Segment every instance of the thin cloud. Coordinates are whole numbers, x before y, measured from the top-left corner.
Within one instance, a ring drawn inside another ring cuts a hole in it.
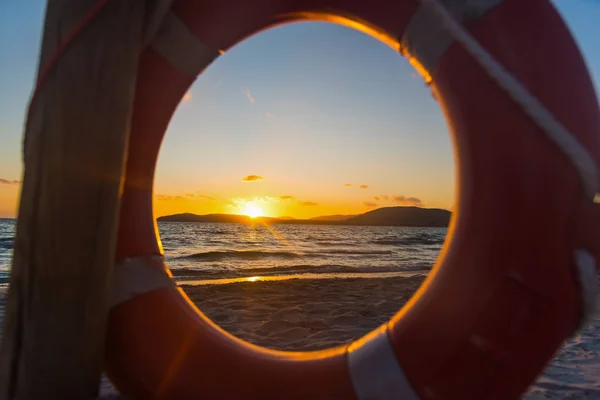
[[[419,206],[423,204],[421,200],[415,197],[407,197],[403,195],[398,195],[400,196],[393,196],[392,199],[395,202],[399,204],[418,206]]]
[[[363,202],[363,205],[369,208],[373,208],[378,206],[378,204],[374,202],[368,201],[367,202]]]
[[[364,189],[368,188],[368,185],[364,184],[361,184],[359,187],[359,188]]]
[[[374,200],[379,201],[381,200],[380,197],[376,196],[375,195]]]
[[[205,195],[198,193],[186,193],[185,195],[188,197],[196,199],[212,200],[216,200],[213,197]]]
[[[292,200],[293,198],[293,196],[285,195],[279,197],[281,201],[282,200]]]
[[[319,203],[308,201],[304,201],[306,202],[299,202],[299,205],[304,206],[317,206],[318,204]]]
[[[353,185],[349,183],[344,184],[345,187],[352,187]]]
[[[409,203],[411,203],[417,205],[421,205],[423,204],[421,200],[417,198],[413,197],[408,197],[406,201]]]
[[[183,200],[187,200],[182,196],[163,195],[155,195],[156,199],[160,201]]]
[[[277,200],[276,198],[268,196],[259,196],[257,197],[250,197],[244,198],[240,197],[236,198],[232,198],[228,201],[230,206],[240,206],[249,203],[270,204],[276,202]]]
[[[20,183],[20,181],[14,180],[9,180],[1,178],[0,179],[0,184],[11,185],[16,185]]]
[[[248,99],[251,104],[253,104],[255,103],[255,99],[252,96],[248,88],[242,88],[240,89],[243,95],[244,94]]]
[[[213,201],[217,199],[200,193],[185,193],[185,195],[173,195],[161,194],[155,195],[155,198],[160,201],[171,201],[176,200],[183,201],[204,200],[208,200]]]
[[[265,179],[261,176],[255,175],[248,175],[243,178],[242,179],[243,182],[251,182],[263,180]]]
[[[389,196],[387,195],[380,195],[380,198],[383,200],[389,200]]]

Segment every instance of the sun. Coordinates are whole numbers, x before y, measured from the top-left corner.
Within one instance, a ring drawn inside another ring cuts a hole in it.
[[[265,214],[261,206],[260,206],[254,202],[249,202],[243,205],[242,211],[241,209],[242,214],[246,215],[251,218],[254,218],[264,216]]]

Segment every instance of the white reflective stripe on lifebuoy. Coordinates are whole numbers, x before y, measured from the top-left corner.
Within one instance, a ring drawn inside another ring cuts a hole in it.
[[[594,257],[589,251],[581,249],[577,249],[574,251],[575,263],[577,267],[578,279],[580,287],[583,307],[580,323],[577,330],[584,328],[587,323],[593,318],[597,311],[598,291],[599,293],[597,274],[597,262]]]
[[[169,12],[165,17],[161,25],[151,43],[152,48],[162,56],[173,66],[191,77],[196,77],[216,58],[220,55],[219,49],[214,49],[202,43],[178,17],[173,12]]]
[[[448,33],[446,29],[440,24],[439,17],[431,8],[424,4],[421,4],[410,20],[401,39],[401,46],[413,57],[430,73],[435,67],[441,57],[454,41],[454,37]],[[504,0],[441,0],[449,12],[459,21],[465,23],[473,21],[478,19],[491,9],[499,4]]]
[[[394,399],[411,400],[420,400],[410,385],[402,369],[397,360],[393,349],[388,337],[388,329],[386,324],[351,344],[347,351],[347,361],[350,374],[357,400],[390,400]]]
[[[154,290],[171,287],[176,287],[176,283],[171,278],[161,256],[153,255],[155,256],[149,256],[129,258],[122,260],[115,265],[113,281],[113,289],[111,301],[111,307],[121,304],[137,296]]]

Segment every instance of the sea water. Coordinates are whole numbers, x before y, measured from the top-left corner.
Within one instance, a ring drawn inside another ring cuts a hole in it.
[[[312,278],[392,276],[428,272],[435,262],[446,235],[447,228],[384,227],[329,225],[302,225],[286,224],[282,225],[160,222],[158,226],[165,253],[165,258],[177,281],[226,283],[232,279],[256,277],[267,279],[279,279],[287,277],[308,277]],[[0,219],[0,285],[6,286],[8,282],[15,234],[15,219]]]

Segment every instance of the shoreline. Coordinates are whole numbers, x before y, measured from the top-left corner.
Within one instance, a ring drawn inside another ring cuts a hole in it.
[[[350,279],[382,279],[405,278],[412,278],[418,276],[426,277],[429,271],[420,270],[416,271],[377,272],[367,273],[369,272],[346,273],[307,273],[293,274],[255,275],[233,277],[229,277],[206,279],[199,279],[193,276],[178,275],[174,275],[173,279],[179,287],[196,286],[223,285],[229,284],[265,282],[299,280],[326,280],[337,279],[341,280]]]

